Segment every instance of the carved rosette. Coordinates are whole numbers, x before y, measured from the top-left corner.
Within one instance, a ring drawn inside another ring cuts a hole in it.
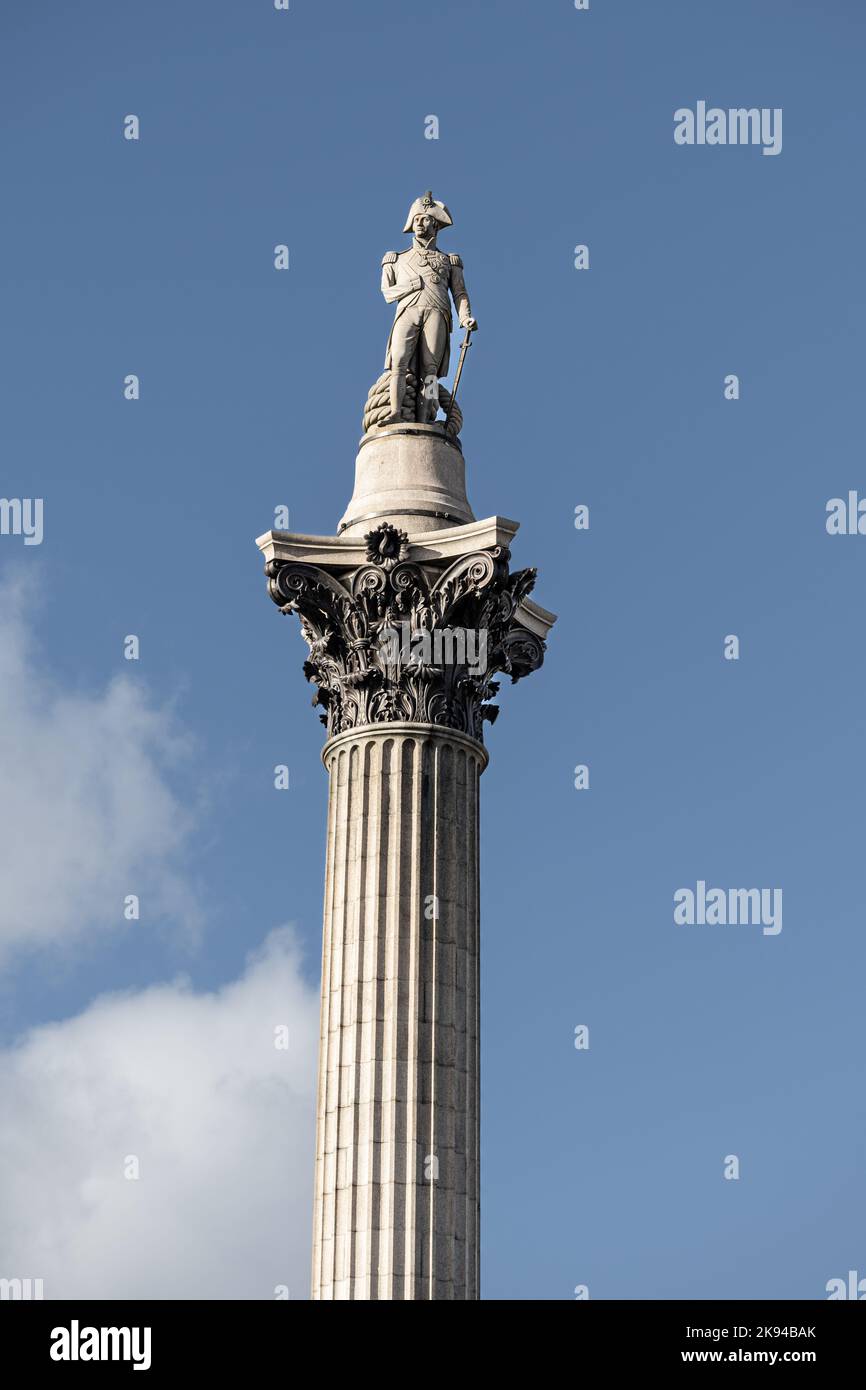
[[[329,738],[359,726],[405,721],[443,725],[483,742],[483,722],[495,720],[499,708],[489,700],[500,690],[495,675],[502,673],[516,681],[542,665],[545,643],[518,620],[519,606],[535,585],[535,569],[508,572],[508,548],[496,547],[467,554],[454,561],[412,563],[405,533],[385,523],[367,535],[367,563],[338,575],[313,565],[272,559],[265,568],[270,596],[284,614],[297,613],[310,651],[303,672],[316,688],[312,703],[321,707]]]

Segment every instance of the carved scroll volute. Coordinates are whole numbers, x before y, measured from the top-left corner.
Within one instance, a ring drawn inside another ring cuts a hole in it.
[[[284,613],[298,613],[310,653],[303,672],[317,688],[313,703],[322,707],[329,736],[360,725],[406,720],[454,727],[481,741],[484,721],[494,721],[499,708],[489,702],[499,687],[492,677],[499,670],[516,680],[536,669],[543,661],[544,643],[516,621],[517,608],[534,583],[534,569],[508,574],[508,549],[499,547],[467,554],[443,568],[411,561],[405,534],[386,523],[366,536],[367,560],[341,582],[323,569],[300,563],[270,561],[266,568],[271,596]],[[457,657],[450,641],[456,629],[473,638],[471,658],[468,643]],[[423,651],[403,649],[407,632],[414,641],[420,637]]]

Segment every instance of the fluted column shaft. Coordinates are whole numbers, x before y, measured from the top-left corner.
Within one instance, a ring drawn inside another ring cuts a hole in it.
[[[488,759],[481,743],[437,725],[401,723],[362,727],[331,738],[322,755],[330,776],[324,919],[313,1252],[313,1299],[476,1299],[479,1293],[479,779]]]

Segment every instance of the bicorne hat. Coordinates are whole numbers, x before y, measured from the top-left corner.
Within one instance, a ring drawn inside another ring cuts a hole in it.
[[[404,234],[413,231],[412,223],[415,216],[425,213],[433,217],[441,228],[453,225],[452,218],[445,204],[433,198],[432,191],[428,190],[423,196],[416,199],[410,208],[404,228]]]

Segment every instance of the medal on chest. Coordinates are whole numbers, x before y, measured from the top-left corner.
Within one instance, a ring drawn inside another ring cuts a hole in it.
[[[432,284],[439,284],[444,278],[446,262],[446,258],[440,254],[432,252],[419,253],[419,262],[426,276]]]

